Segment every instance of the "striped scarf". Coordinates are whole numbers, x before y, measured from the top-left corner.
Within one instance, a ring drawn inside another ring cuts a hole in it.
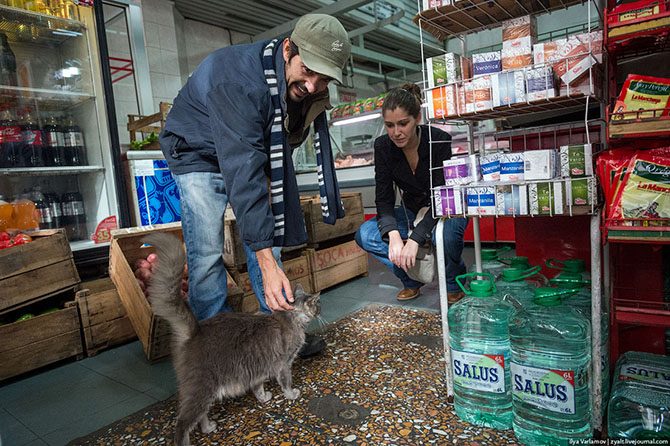
[[[288,142],[286,133],[283,129],[284,116],[281,106],[278,83],[274,60],[275,46],[278,40],[274,39],[266,46],[263,53],[263,65],[266,81],[270,91],[274,115],[272,123],[270,141],[270,190],[272,210],[275,222],[274,239],[274,246],[284,246],[284,239],[287,231],[292,229],[286,225],[286,208],[284,199],[291,199],[285,196],[284,184],[287,173],[294,175],[293,170],[286,167],[285,159],[291,160],[292,151]],[[341,200],[335,172],[326,115],[325,111],[318,115],[314,122],[315,134],[315,148],[317,160],[317,171],[323,220],[328,224],[335,224],[337,218],[344,218],[344,211]]]

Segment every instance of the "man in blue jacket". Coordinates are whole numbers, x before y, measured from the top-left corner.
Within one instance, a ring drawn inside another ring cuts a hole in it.
[[[228,201],[233,208],[242,237],[247,247],[250,278],[258,297],[273,311],[291,310],[293,298],[290,284],[280,265],[278,247],[299,245],[307,241],[291,155],[292,150],[304,141],[313,122],[322,145],[323,173],[320,177],[324,216],[332,220],[343,216],[333,170],[324,111],[330,107],[327,85],[334,80],[342,82],[342,70],[351,53],[347,32],[336,18],[321,14],[309,14],[300,18],[290,38],[225,47],[209,54],[192,74],[175,99],[160,138],[160,145],[179,190],[182,213],[182,228],[186,246],[189,275],[189,302],[198,320],[206,319],[228,309],[226,272],[221,254],[224,246],[224,214]]]

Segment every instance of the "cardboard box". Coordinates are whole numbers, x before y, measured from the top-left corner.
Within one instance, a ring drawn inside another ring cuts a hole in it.
[[[534,39],[536,38],[536,21],[535,16],[528,15],[501,22],[502,32],[502,38],[503,42],[525,37],[530,37]]]
[[[546,99],[556,97],[556,82],[552,67],[540,67],[540,68],[526,69],[526,93],[528,101],[533,101]]]
[[[602,50],[603,39],[601,30],[588,33],[582,33],[553,41],[534,45],[533,52],[535,65],[547,65],[552,67],[556,76],[565,84],[571,83],[588,73],[589,69],[596,64],[602,62]]]
[[[524,158],[524,180],[539,180],[555,178],[557,170],[557,152],[552,149],[544,149],[540,150],[530,150],[523,152]]]
[[[458,115],[460,109],[465,109],[465,98],[463,89],[456,84],[452,84],[432,89],[428,91],[428,114],[430,119],[440,119],[445,117]]]
[[[428,86],[430,88],[446,84],[451,84],[471,77],[471,64],[469,60],[455,53],[447,53],[441,55],[426,59],[426,68],[428,75]]]
[[[447,216],[464,215],[463,196],[462,188],[439,187],[441,188],[434,190],[434,196],[435,216]]]
[[[39,231],[33,234],[33,242],[0,250],[0,313],[11,311],[70,289],[75,289],[81,281],[74,262],[72,253],[64,229]]]
[[[491,109],[493,107],[492,96],[492,89],[491,76],[487,75],[483,75],[463,83],[463,87],[465,92],[465,108],[466,113],[470,113],[479,112]]]
[[[504,153],[499,155],[500,163],[500,182],[516,182],[524,180],[524,158],[523,153],[517,152],[510,153]]]
[[[561,146],[560,151],[560,156],[561,176],[565,178],[576,178],[589,176],[593,175],[592,144],[581,144],[579,145]]]
[[[493,51],[495,52],[490,52],[475,54],[472,55],[473,76],[475,77],[488,74],[497,73],[502,70],[501,51]]]
[[[514,70],[495,74],[491,76],[492,80],[492,103],[493,107],[503,106],[518,103],[522,103],[526,101],[525,84],[525,75],[523,70]]]
[[[502,69],[506,71],[509,70],[517,70],[532,66],[533,62],[532,55],[532,48],[528,47],[523,48],[517,48],[501,51],[502,59]]]
[[[540,182],[538,183],[532,183],[528,185],[529,210],[531,215],[558,215],[563,214],[563,188],[561,182]]]
[[[528,193],[526,185],[500,185],[496,187],[496,211],[498,215],[528,215]]]
[[[565,183],[566,201],[566,207],[573,206],[591,206],[594,201],[594,191],[593,178],[573,179]]]
[[[479,180],[479,175],[478,158],[474,155],[470,155],[466,156],[459,156],[443,161],[443,170],[446,186],[450,186],[464,184],[468,184]]]
[[[496,204],[495,199],[496,191],[494,186],[483,186],[481,187],[469,187],[466,189],[467,213],[469,215],[495,215],[496,211]]]
[[[525,16],[513,19],[502,22],[502,40],[503,48],[501,53],[503,70],[510,70],[522,68],[532,65],[532,46],[536,38],[536,21],[534,16]]]
[[[483,182],[500,181],[500,154],[496,153],[493,154],[485,155],[480,157],[480,163],[479,161],[481,175]]]

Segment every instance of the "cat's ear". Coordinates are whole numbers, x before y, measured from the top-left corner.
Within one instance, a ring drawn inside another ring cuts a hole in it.
[[[298,283],[297,283],[294,288],[293,291],[294,295],[302,296],[306,294],[302,284]]]

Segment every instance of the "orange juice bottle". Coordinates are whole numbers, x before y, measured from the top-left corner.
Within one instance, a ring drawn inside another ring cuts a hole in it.
[[[12,216],[13,212],[13,205],[5,201],[3,196],[0,194],[0,231],[4,231],[15,226],[13,220]]]
[[[27,194],[22,194],[19,198],[13,201],[13,209],[14,221],[17,228],[21,230],[34,230],[39,229],[39,219],[37,210],[34,202],[29,199]]]

